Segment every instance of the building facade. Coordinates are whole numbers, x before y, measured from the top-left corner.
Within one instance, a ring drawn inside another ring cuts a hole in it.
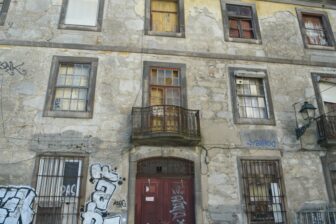
[[[66,224],[82,223],[87,224],[158,224],[169,223],[204,224],[235,223],[239,224],[284,223],[336,223],[332,208],[336,198],[336,140],[335,106],[336,102],[336,48],[335,41],[336,21],[336,3],[331,0],[99,0],[0,0],[0,120],[0,223],[9,224],[49,223]],[[302,119],[304,101],[317,107],[314,118],[306,120]]]

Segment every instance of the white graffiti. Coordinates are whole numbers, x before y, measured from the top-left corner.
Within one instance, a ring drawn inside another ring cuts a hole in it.
[[[105,165],[104,167],[99,164],[95,164],[91,166],[91,182],[96,183],[95,187],[95,191],[91,195],[91,200],[86,206],[86,210],[81,216],[83,220],[83,224],[120,224],[121,216],[109,216],[106,211],[114,192],[116,188],[116,183],[120,182],[121,180],[120,176],[116,172],[112,171],[110,167]]]
[[[187,203],[184,199],[184,192],[181,186],[179,184],[172,188],[172,194],[171,198],[172,208],[170,211],[170,212],[173,216],[172,221],[177,223],[175,224],[183,224],[185,223],[186,211],[186,207]]]
[[[31,224],[33,220],[35,214],[32,208],[32,205],[36,196],[35,190],[33,188],[26,186],[0,186],[0,224]]]

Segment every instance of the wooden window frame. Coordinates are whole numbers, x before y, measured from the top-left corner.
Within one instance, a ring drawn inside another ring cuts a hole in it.
[[[102,30],[102,26],[104,10],[104,1],[106,0],[97,0],[99,1],[98,5],[99,4],[97,15],[97,19],[96,26],[78,25],[66,24],[65,22],[67,9],[69,1],[70,0],[63,0],[63,3],[62,3],[60,16],[58,28],[61,29],[79,30],[86,31],[94,31],[99,32]]]
[[[305,48],[310,49],[332,50],[335,50],[335,41],[334,37],[328,17],[328,16],[327,12],[314,10],[310,10],[298,8],[296,8],[301,34],[304,45]],[[312,16],[321,17],[322,21],[323,28],[325,31],[325,35],[328,42],[328,46],[319,45],[315,45],[309,44],[307,40],[306,39],[306,31],[303,18],[303,15],[307,15]]]
[[[331,176],[331,172],[336,172],[336,156],[329,153],[325,156],[321,157],[321,162],[322,164],[325,181],[330,204],[331,203],[336,203],[336,192],[333,188],[332,178]]]
[[[180,106],[186,108],[187,108],[187,102],[186,81],[186,65],[184,64],[174,63],[156,62],[150,61],[146,61],[144,62],[143,83],[143,98],[142,103],[143,101],[143,107],[149,106],[150,104],[150,86],[151,88],[150,79],[150,73],[152,68],[160,68],[175,69],[179,71],[180,77],[180,90],[181,102]]]
[[[230,0],[221,0],[221,4],[223,21],[224,37],[225,41],[232,42],[250,43],[253,44],[262,44],[262,40],[261,35],[258,19],[256,8],[255,4],[248,3],[244,3]],[[253,39],[242,38],[238,38],[230,37],[230,27],[229,18],[230,16],[227,10],[227,5],[233,5],[250,7],[251,9],[252,15],[251,19],[254,37]]]
[[[80,57],[56,56],[54,56],[52,62],[46,98],[44,109],[43,116],[48,117],[73,118],[85,118],[87,119],[92,118],[93,114],[94,102],[95,89],[97,70],[98,62],[98,58]],[[53,101],[55,93],[56,87],[55,89],[58,73],[60,63],[85,63],[91,65],[89,82],[88,87],[87,102],[86,107],[86,111],[82,112],[83,111],[61,111],[53,110]]]
[[[267,71],[262,69],[241,68],[235,67],[230,67],[229,70],[230,81],[231,89],[232,109],[234,121],[237,124],[242,124],[263,125],[275,125],[275,120],[271,95],[267,74]],[[265,95],[266,105],[268,112],[268,118],[248,118],[240,117],[239,114],[239,110],[237,97],[236,78],[235,71],[237,71],[238,70],[243,70],[247,72],[249,74],[243,75],[244,74],[238,76],[240,77],[251,78],[259,78],[263,80],[264,84],[264,89]]]
[[[278,178],[280,182],[279,185],[281,189],[282,189],[280,193],[282,193],[282,205],[284,209],[284,214],[282,218],[283,218],[284,223],[288,223],[288,212],[287,201],[285,183],[284,175],[283,173],[281,161],[279,158],[275,157],[246,157],[242,156],[237,158],[239,178],[240,194],[241,199],[241,203],[245,216],[244,218],[246,223],[252,223],[256,224],[256,222],[251,222],[251,221],[248,214],[248,202],[246,199],[247,192],[246,194],[244,184],[245,173],[243,171],[243,160],[248,161],[259,162],[257,161],[264,162],[274,162],[278,164],[278,168],[277,173],[278,171],[279,176]],[[268,222],[266,223],[270,223],[272,222]]]
[[[153,0],[145,0],[145,35],[158,36],[174,37],[179,38],[185,38],[185,27],[184,8],[184,0],[176,0],[178,5],[178,32],[160,32],[151,30],[151,1]]]
[[[3,3],[2,7],[0,9],[0,26],[2,26],[6,23],[5,22],[9,8],[10,2],[12,0],[4,0]]]
[[[324,108],[324,103],[322,98],[321,91],[319,85],[320,78],[318,77],[329,78],[334,78],[336,81],[336,74],[320,73],[316,73],[316,72],[311,74],[313,85],[315,91],[316,99],[318,107],[318,108],[320,115],[322,115],[326,113],[325,109]],[[336,87],[336,82],[335,85]]]

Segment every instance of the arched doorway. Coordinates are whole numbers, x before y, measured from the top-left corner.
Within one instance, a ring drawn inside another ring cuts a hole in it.
[[[195,224],[194,211],[194,163],[187,160],[175,158],[151,158],[149,159],[142,160],[137,163],[136,192],[135,215],[135,224]]]

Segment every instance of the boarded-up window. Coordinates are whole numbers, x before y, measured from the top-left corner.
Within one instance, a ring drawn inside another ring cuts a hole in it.
[[[319,45],[326,46],[330,45],[327,37],[325,28],[323,24],[323,17],[314,15],[303,14],[302,16],[304,25],[304,27],[306,34],[306,40],[308,44],[313,45]]]
[[[252,8],[248,6],[235,5],[227,4],[227,8],[229,24],[229,36],[233,38],[255,39],[255,31],[253,25],[253,15]]]
[[[99,0],[68,0],[68,3],[66,11],[65,19],[64,23],[66,24],[77,25],[92,26],[96,26],[97,24],[98,13],[99,5]]]
[[[243,193],[246,205],[246,208],[249,224],[255,224],[265,223],[270,224],[282,224],[286,223],[285,196],[282,183],[283,179],[281,174],[279,161],[275,160],[241,160],[242,170],[243,189]]]
[[[161,32],[180,32],[179,27],[179,17],[178,0],[152,0],[151,3],[151,29],[152,31]]]

